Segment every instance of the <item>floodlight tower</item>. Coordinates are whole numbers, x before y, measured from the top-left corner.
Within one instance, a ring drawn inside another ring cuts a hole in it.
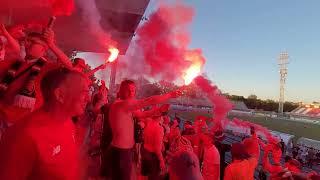
[[[280,80],[280,92],[279,103],[279,107],[278,111],[279,113],[283,113],[284,97],[285,84],[288,70],[287,66],[289,57],[287,52],[285,51],[286,52],[281,52],[278,61],[279,59],[279,64]]]

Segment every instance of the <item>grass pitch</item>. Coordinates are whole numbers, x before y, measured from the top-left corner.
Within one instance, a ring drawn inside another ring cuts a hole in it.
[[[242,116],[236,115],[238,116],[229,116],[230,120],[234,117],[244,120],[259,124],[271,130],[277,131],[289,134],[295,135],[294,141],[301,137],[304,137],[312,139],[319,140],[320,142],[320,125],[296,121],[285,120],[276,118],[265,117],[251,116],[242,115]],[[194,120],[196,116],[201,115],[209,117],[211,117],[211,114],[207,111],[179,111],[175,110],[170,112],[171,115],[178,114],[176,115],[184,119],[193,121]]]

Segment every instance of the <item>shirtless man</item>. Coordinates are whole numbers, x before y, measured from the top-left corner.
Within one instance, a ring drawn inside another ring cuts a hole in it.
[[[75,130],[71,118],[83,113],[89,98],[88,84],[87,79],[84,75],[66,68],[57,68],[46,73],[41,81],[40,85],[44,100],[44,104],[36,111],[32,113],[24,120],[9,128],[5,133],[0,143],[0,179],[7,180],[26,180],[31,179],[36,180],[40,180],[44,179],[49,180],[56,179],[67,180],[80,179],[79,171],[78,150],[75,140]]]
[[[132,166],[132,149],[135,143],[134,138],[134,126],[133,117],[144,117],[149,116],[162,109],[157,109],[149,111],[144,112],[138,111],[144,107],[161,103],[178,96],[181,95],[181,91],[177,91],[162,95],[149,97],[149,98],[138,100],[135,99],[136,87],[133,81],[128,80],[124,80],[121,84],[118,94],[118,99],[110,106],[109,117],[110,125],[112,132],[111,152],[112,170],[112,179],[121,180],[129,180],[130,178]]]

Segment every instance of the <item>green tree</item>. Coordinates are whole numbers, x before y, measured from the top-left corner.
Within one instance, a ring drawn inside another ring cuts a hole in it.
[[[249,95],[247,99],[255,99],[256,101],[257,97],[257,96],[253,94]]]

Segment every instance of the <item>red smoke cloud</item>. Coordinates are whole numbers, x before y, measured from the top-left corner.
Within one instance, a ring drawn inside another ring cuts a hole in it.
[[[6,13],[8,9],[12,9],[14,13],[15,12],[25,13],[27,14],[30,10],[33,11],[37,11],[46,13],[50,13],[51,15],[58,16],[68,16],[72,14],[74,10],[74,0],[1,0],[0,3],[0,11],[4,10]]]
[[[220,128],[224,128],[222,126],[224,125],[223,121],[224,121],[228,113],[232,108],[233,105],[231,103],[226,97],[222,95],[217,87],[218,86],[213,85],[211,81],[202,76],[199,76],[194,79],[194,81],[199,88],[205,93],[206,93],[207,97],[211,102],[213,106],[213,123],[214,121],[216,125],[221,126]]]
[[[216,127],[211,131],[217,131],[225,128],[226,125],[231,121],[228,119],[226,117],[229,111],[231,111],[233,106],[231,102],[223,95],[221,93],[217,87],[217,86],[213,85],[211,81],[202,76],[199,76],[194,79],[194,81],[201,90],[205,93],[206,93],[208,99],[212,102],[213,108],[213,123],[214,121]],[[250,129],[250,127],[254,127],[256,131],[262,133],[268,141],[270,143],[276,143],[280,141],[277,138],[272,135],[268,129],[260,125],[252,123],[247,121],[243,121],[235,118],[232,122],[236,126]]]
[[[191,22],[194,14],[193,8],[183,4],[178,3],[173,5],[161,5],[161,7],[149,17],[149,20],[142,25],[137,32],[138,37],[137,44],[140,48],[144,57],[144,61],[150,70],[149,75],[163,80],[172,81],[177,79],[183,77],[190,66],[195,63],[196,59],[201,59],[201,67],[204,63],[201,50],[190,50],[187,48],[190,42],[190,36],[187,29]],[[188,58],[187,55],[196,53],[198,58]]]
[[[204,92],[213,105],[213,121],[215,124],[215,128],[213,131],[224,129],[229,121],[226,117],[228,112],[232,110],[232,104],[226,97],[222,95],[217,86],[213,85],[211,81],[202,76],[194,77],[200,73],[202,67],[205,62],[201,49],[196,49],[192,50],[188,49],[191,39],[188,31],[188,27],[191,23],[194,15],[194,9],[186,5],[179,3],[171,5],[161,5],[158,10],[154,12],[144,24],[137,30],[138,39],[135,43],[136,48],[135,49],[136,55],[132,57],[138,57],[138,52],[142,51],[144,61],[143,64],[144,67],[140,69],[139,73],[144,72],[145,75],[168,81],[172,81],[183,78],[185,80],[185,84],[189,84],[193,78],[198,87]],[[264,134],[269,141],[273,142],[275,140],[268,130],[261,126],[251,123],[238,120],[233,121],[239,126],[250,128],[250,126],[256,127],[256,130]],[[132,65],[126,67],[136,67],[136,63],[140,63],[135,59],[130,59]]]
[[[253,127],[255,128],[256,132],[259,132],[265,135],[266,141],[267,139],[269,143],[277,143],[280,141],[277,138],[272,135],[268,129],[262,126],[251,122],[245,121],[235,118],[231,121],[237,126],[240,127],[244,127],[248,128]]]

